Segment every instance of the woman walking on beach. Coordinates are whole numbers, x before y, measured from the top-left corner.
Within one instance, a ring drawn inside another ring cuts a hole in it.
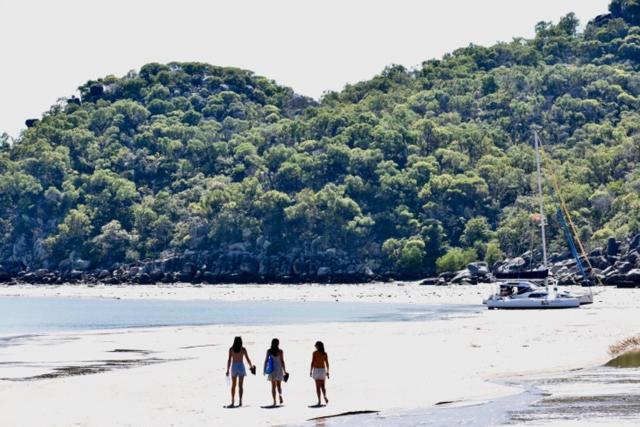
[[[279,340],[275,338],[271,341],[271,346],[267,351],[264,363],[264,372],[268,375],[267,379],[271,382],[271,389],[273,401],[273,407],[277,406],[276,399],[276,389],[279,397],[279,403],[283,405],[283,401],[281,385],[282,381],[286,381],[288,374],[286,370],[283,351],[279,347]]]
[[[235,397],[236,383],[239,387],[239,406],[242,406],[243,392],[243,382],[246,375],[246,371],[243,359],[246,358],[252,372],[255,374],[255,368],[250,359],[247,351],[243,345],[242,338],[238,336],[234,338],[232,347],[229,349],[226,374],[227,378],[231,374],[232,381],[231,390],[231,395],[232,399],[229,407],[235,407]]]
[[[324,396],[325,405],[329,402],[326,394],[325,381],[329,376],[329,363],[328,356],[325,350],[323,342],[317,341],[315,344],[315,351],[313,352],[310,370],[310,376],[315,380],[316,390],[318,401],[317,405],[321,407],[321,395]]]

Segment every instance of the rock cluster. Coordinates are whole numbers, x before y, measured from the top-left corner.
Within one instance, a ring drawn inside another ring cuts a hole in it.
[[[438,277],[425,279],[420,283],[423,285],[437,285],[460,284],[468,284],[489,283],[494,281],[494,277],[488,267],[487,263],[483,262],[475,262],[467,265],[467,268],[454,272],[447,272],[441,273]]]
[[[621,287],[640,287],[640,233],[620,241],[610,236],[605,245],[590,252],[587,256],[588,264],[584,256],[580,258],[589,278],[585,281],[575,260],[569,252],[561,254],[550,254],[548,265],[550,277],[554,278],[559,285],[569,285],[576,284],[589,285],[600,284]],[[490,273],[484,263],[472,263],[465,269],[453,272],[444,272],[437,277],[423,280],[422,284],[429,285],[462,284],[474,284],[494,281],[494,276],[503,273],[515,273],[533,270],[542,270],[541,255],[538,251],[529,251],[519,256],[504,260],[493,265]]]
[[[187,283],[268,283],[272,282],[287,283],[322,282],[357,283],[372,281],[378,278],[369,267],[352,259],[341,251],[330,249],[320,253],[309,254],[294,251],[287,255],[256,255],[248,251],[239,243],[224,250],[191,252],[169,254],[157,260],[148,260],[127,264],[117,264],[109,268],[92,268],[90,262],[82,259],[69,259],[61,262],[56,270],[45,269],[29,270],[23,263],[7,263],[0,265],[0,283],[32,283],[37,284],[86,283],[120,284],[129,283],[141,284],[186,282]]]

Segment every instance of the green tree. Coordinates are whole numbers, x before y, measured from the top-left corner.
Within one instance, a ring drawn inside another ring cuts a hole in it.
[[[489,267],[493,266],[496,262],[501,261],[504,257],[502,250],[500,248],[499,242],[495,240],[491,240],[487,245],[485,252],[484,260],[489,266]]]
[[[451,248],[446,254],[438,258],[436,262],[437,270],[438,272],[455,271],[465,268],[469,263],[473,262],[478,258],[473,248],[462,249],[460,248]]]

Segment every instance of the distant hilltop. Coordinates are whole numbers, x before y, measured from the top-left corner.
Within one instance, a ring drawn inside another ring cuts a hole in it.
[[[589,22],[581,33],[574,13],[536,26],[535,37],[485,47],[469,45],[412,70],[396,65],[387,67],[379,75],[314,101],[249,71],[197,63],[148,64],[122,77],[109,76],[80,85],[79,95],[57,103],[39,119],[27,119],[27,128],[13,144],[0,139],[0,280],[37,272],[64,280],[89,274],[107,282],[129,281],[131,269],[146,282],[165,280],[361,281],[376,277],[416,278],[447,270],[462,269],[472,260],[499,261],[539,246],[535,220],[534,158],[531,129],[538,129],[548,155],[543,164],[556,173],[581,238],[592,251],[612,237],[621,240],[640,232],[640,2],[614,0],[608,13]],[[548,215],[551,252],[566,252],[561,229]],[[547,212],[554,212],[556,201],[549,195]]]

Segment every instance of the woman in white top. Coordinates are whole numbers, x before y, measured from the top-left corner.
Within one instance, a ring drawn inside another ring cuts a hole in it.
[[[264,365],[264,372],[268,375],[267,379],[271,382],[271,387],[273,402],[273,406],[277,406],[276,399],[276,390],[278,393],[279,399],[279,403],[283,404],[282,390],[281,385],[282,381],[288,376],[286,370],[283,351],[279,347],[279,340],[275,337],[271,343],[271,347],[267,350]]]

